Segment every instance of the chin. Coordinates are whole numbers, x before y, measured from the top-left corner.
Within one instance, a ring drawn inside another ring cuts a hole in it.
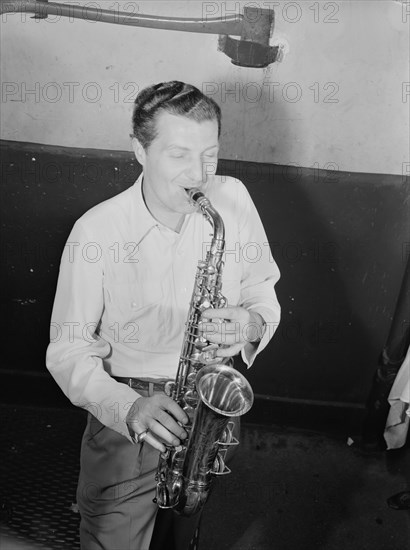
[[[198,207],[195,205],[188,204],[184,207],[183,212],[185,214],[189,214],[194,212],[198,210]]]

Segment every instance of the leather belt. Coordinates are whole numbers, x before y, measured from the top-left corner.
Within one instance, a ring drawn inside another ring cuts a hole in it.
[[[167,379],[165,380],[151,381],[128,377],[120,377],[112,376],[112,378],[119,382],[127,385],[136,391],[140,390],[149,392],[150,394],[153,392],[164,392],[166,383],[172,381]]]

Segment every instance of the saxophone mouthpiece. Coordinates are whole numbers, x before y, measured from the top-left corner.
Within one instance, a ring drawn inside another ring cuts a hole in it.
[[[197,188],[185,188],[186,193],[187,193],[189,198],[193,203],[197,204],[199,199],[202,197],[204,197],[203,193]]]

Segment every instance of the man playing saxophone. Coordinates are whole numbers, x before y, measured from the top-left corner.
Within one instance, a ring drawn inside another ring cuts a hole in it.
[[[193,86],[176,81],[151,86],[139,92],[134,105],[132,142],[135,155],[143,172],[132,187],[86,212],[74,225],[63,254],[52,317],[50,346],[47,351],[47,367],[71,402],[89,412],[81,449],[81,467],[77,495],[81,518],[80,536],[82,550],[146,550],[156,548],[183,550],[189,549],[198,520],[166,515],[166,522],[172,523],[173,541],[167,539],[166,546],[152,533],[158,510],[154,501],[158,458],[169,446],[176,447],[188,437],[186,412],[165,392],[166,385],[175,378],[198,259],[204,258],[211,239],[209,224],[186,192],[195,187],[208,198],[223,220],[225,227],[225,249],[221,291],[228,301],[227,308],[204,308],[198,330],[220,358],[239,354],[248,367],[269,341],[279,321],[280,311],[274,288],[280,273],[269,251],[268,240],[255,207],[244,185],[236,178],[216,176],[222,115],[219,106]],[[244,253],[250,245],[258,247],[258,257]]]

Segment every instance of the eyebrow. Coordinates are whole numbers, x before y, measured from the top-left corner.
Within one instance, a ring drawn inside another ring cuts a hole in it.
[[[166,150],[178,149],[182,151],[189,151],[190,149],[186,147],[181,146],[176,144],[172,144],[166,148],[168,149]],[[217,144],[210,146],[203,150],[202,152],[208,151],[210,149],[219,148],[219,145]]]

